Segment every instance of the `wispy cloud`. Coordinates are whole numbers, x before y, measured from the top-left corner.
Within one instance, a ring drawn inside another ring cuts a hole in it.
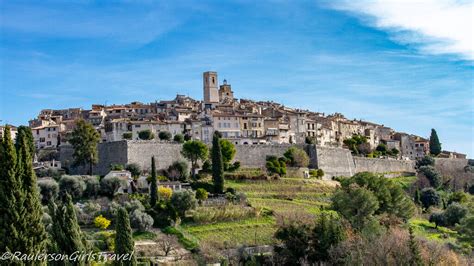
[[[474,1],[440,0],[425,0],[417,1],[407,0],[385,1],[381,0],[367,1],[353,1],[345,0],[332,3],[331,7],[336,9],[353,13],[361,17],[364,22],[372,26],[388,31],[391,35],[393,40],[400,43],[414,46],[422,52],[432,54],[455,54],[466,60],[474,60],[474,45],[473,41],[474,23]]]

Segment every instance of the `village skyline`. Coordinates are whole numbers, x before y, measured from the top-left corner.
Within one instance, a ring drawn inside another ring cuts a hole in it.
[[[90,104],[125,103],[134,100],[144,102],[171,99],[178,93],[201,99],[201,72],[214,70],[233,84],[240,98],[278,102],[288,106],[327,113],[341,112],[347,117],[372,121],[426,137],[432,127],[437,130],[446,149],[474,155],[473,82],[472,47],[469,5],[450,1],[443,3],[428,1],[419,8],[410,8],[406,5],[382,4],[378,1],[355,3],[347,1],[302,1],[298,3],[260,3],[228,2],[216,4],[211,1],[203,1],[191,8],[185,3],[116,3],[112,4],[51,2],[37,3],[2,2],[1,76],[0,120],[4,123],[24,124],[42,109],[49,108],[57,109],[75,106],[87,108]]]

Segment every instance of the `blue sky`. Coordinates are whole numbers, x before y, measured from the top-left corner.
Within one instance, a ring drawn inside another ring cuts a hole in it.
[[[288,106],[305,108],[326,113],[340,112],[351,118],[363,119],[387,125],[397,130],[427,137],[431,128],[436,128],[444,148],[474,155],[473,18],[473,3],[469,1],[423,1],[412,4],[408,0],[388,1],[142,1],[0,1],[0,123],[25,124],[43,108],[89,107],[93,103],[126,103],[134,100],[145,102],[173,98],[176,93],[186,94],[197,99],[202,99],[202,72],[209,70],[218,71],[220,80],[226,78],[232,85],[236,97],[278,101]]]

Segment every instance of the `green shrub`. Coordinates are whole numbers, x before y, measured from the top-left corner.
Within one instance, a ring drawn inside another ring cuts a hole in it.
[[[307,167],[309,164],[309,158],[305,151],[301,149],[295,147],[291,147],[284,153],[284,157],[288,159],[287,163],[291,166],[294,167]]]
[[[174,193],[173,194],[171,198],[171,205],[177,213],[179,217],[184,218],[186,211],[193,209],[196,207],[196,201],[195,197],[194,192],[193,192],[189,190],[185,190],[183,191],[178,191]]]
[[[463,206],[458,203],[451,203],[447,208],[444,213],[445,218],[447,225],[452,226],[453,226],[458,223],[466,216],[468,212],[467,208]]]
[[[432,188],[426,188],[421,191],[421,193],[420,200],[422,204],[423,208],[427,209],[431,206],[437,206],[440,204],[441,200],[441,198],[439,194]]]
[[[170,132],[166,131],[162,131],[160,132],[159,132],[158,136],[160,140],[167,140],[167,141],[171,140],[172,136],[172,134]]]
[[[441,176],[436,169],[432,166],[421,166],[419,169],[419,170],[429,181],[432,187],[437,188],[441,185]]]
[[[465,193],[461,191],[457,191],[450,194],[448,200],[448,204],[455,203],[453,202],[462,203],[466,201],[468,197],[467,197],[466,193]]]
[[[324,176],[324,171],[321,169],[312,169],[310,170],[309,171],[309,175],[312,177],[320,179],[321,178]]]
[[[286,174],[286,159],[282,157],[277,159],[277,157],[275,156],[267,156],[266,163],[266,167],[268,172],[272,174],[276,174],[280,176],[282,176]]]
[[[166,172],[166,176],[171,180],[177,181],[175,180],[184,181],[189,177],[189,170],[188,163],[184,161],[180,160],[172,163],[168,168]]]
[[[110,170],[113,171],[123,171],[124,169],[124,165],[120,164],[114,164],[114,163],[110,165]]]
[[[417,160],[416,163],[416,167],[419,168],[423,166],[434,166],[435,162],[434,158],[428,155],[426,155],[422,158]]]
[[[131,140],[132,138],[132,132],[127,132],[123,133],[122,138],[123,136],[123,139]]]
[[[207,199],[208,197],[208,193],[205,189],[201,188],[198,188],[196,191],[196,199],[198,200],[199,204],[203,203],[201,202]]]
[[[152,130],[146,129],[148,130],[139,131],[138,133],[138,137],[142,140],[149,140],[154,139],[155,136],[154,135],[151,131]]]
[[[263,173],[256,174],[243,172],[238,172],[240,173],[225,173],[224,177],[228,180],[265,180],[278,179],[278,175],[275,175],[269,176]]]
[[[141,211],[137,209],[132,212],[131,211],[130,217],[131,225],[132,227],[137,229],[142,232],[146,231],[151,228],[154,223],[154,221],[152,217],[146,213]]]
[[[61,193],[68,193],[74,199],[78,199],[83,196],[82,195],[84,191],[86,188],[85,182],[83,181],[81,176],[75,176],[63,175],[59,181],[59,188]]]
[[[85,175],[84,180],[86,187],[83,194],[84,197],[97,197],[98,194],[100,189],[100,185],[98,176],[86,176]]]
[[[133,177],[139,177],[141,173],[141,168],[138,164],[134,163],[130,163],[125,166],[125,170],[129,171]]]
[[[103,251],[113,251],[115,247],[115,232],[111,231],[99,231],[93,235],[93,240],[94,245],[98,250]]]
[[[112,197],[118,189],[122,186],[126,186],[127,181],[122,179],[118,177],[104,177],[100,182],[100,190],[101,194],[107,196]]]
[[[40,189],[41,196],[41,200],[43,204],[47,204],[50,202],[55,200],[58,195],[59,190],[59,186],[57,182],[53,180],[38,180],[38,185]]]
[[[174,141],[180,143],[184,143],[185,140],[183,135],[181,134],[176,134],[173,139]]]

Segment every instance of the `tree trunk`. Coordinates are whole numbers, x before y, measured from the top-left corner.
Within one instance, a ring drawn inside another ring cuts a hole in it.
[[[192,164],[192,178],[195,179],[195,174],[196,162],[193,161]]]

